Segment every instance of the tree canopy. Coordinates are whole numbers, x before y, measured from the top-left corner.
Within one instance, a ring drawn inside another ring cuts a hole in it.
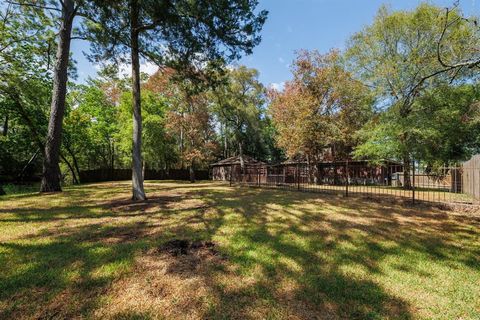
[[[68,1],[68,8],[59,1],[8,1],[0,10],[0,177],[4,182],[44,178],[44,191],[58,190],[61,183],[80,183],[83,171],[94,169],[114,170],[132,168],[133,199],[144,199],[143,170],[190,169],[191,181],[195,180],[195,170],[208,168],[211,163],[223,158],[247,155],[269,163],[278,163],[287,159],[307,162],[314,168],[319,162],[352,159],[403,161],[405,178],[411,173],[410,163],[419,162],[431,167],[462,162],[480,151],[478,52],[480,36],[475,17],[467,17],[456,6],[447,10],[424,1],[412,10],[396,11],[382,5],[372,22],[351,36],[343,51],[335,48],[323,53],[313,50],[298,50],[291,66],[291,77],[282,90],[275,90],[261,82],[259,70],[236,64],[236,60],[259,44],[267,12],[258,10],[256,0],[106,1]],[[75,83],[76,63],[70,58],[69,42],[79,38],[86,39],[92,45],[88,57],[100,67],[97,75],[81,83]],[[142,74],[139,66],[147,61],[158,65],[158,71],[152,75]],[[131,73],[124,74],[119,71],[123,66],[131,66]]]

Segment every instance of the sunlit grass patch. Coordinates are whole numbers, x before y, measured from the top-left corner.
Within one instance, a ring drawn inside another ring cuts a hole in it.
[[[397,204],[294,192],[230,187],[222,183],[202,182],[194,184],[169,181],[146,183],[149,201],[134,204],[130,200],[130,186],[128,182],[94,184],[67,188],[63,194],[42,195],[36,194],[6,196],[0,203],[0,318],[30,319],[41,318],[66,318],[147,319],[151,318],[190,319],[257,319],[261,318],[282,319],[477,319],[480,313],[480,218],[475,215],[444,211],[424,206],[407,208]],[[164,251],[162,245],[173,239],[213,242],[215,246],[213,253],[193,251],[189,254],[176,256]]]

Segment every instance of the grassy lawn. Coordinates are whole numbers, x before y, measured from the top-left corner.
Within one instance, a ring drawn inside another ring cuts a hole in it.
[[[129,202],[130,186],[124,182],[95,184],[68,188],[64,193],[40,196],[36,194],[13,195],[0,198],[0,319],[60,319],[69,318],[137,319],[480,319],[480,216],[469,213],[457,213],[426,207],[406,207],[395,204],[326,195],[240,187],[208,182],[194,184],[171,182],[146,183],[149,201],[137,204]],[[173,239],[214,241],[214,249],[197,250],[185,255],[174,255],[164,249],[164,244]]]

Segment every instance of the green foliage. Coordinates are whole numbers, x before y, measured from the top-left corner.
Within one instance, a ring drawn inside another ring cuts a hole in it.
[[[381,7],[376,16],[373,23],[351,37],[349,41],[346,56],[352,69],[364,81],[376,90],[379,106],[389,106],[399,101],[403,103],[401,112],[407,112],[416,95],[420,94],[422,90],[439,82],[443,83],[450,80],[451,74],[446,73],[430,78],[424,82],[421,80],[440,70],[441,66],[437,58],[437,41],[443,26],[443,8],[424,2],[412,11],[391,11],[385,6]],[[480,39],[474,40],[475,28],[470,24],[464,21],[451,29],[446,41],[450,55],[458,55],[473,44],[463,41],[467,38],[478,43]],[[468,73],[461,73],[456,75],[459,80]],[[455,19],[462,13],[455,12]]]
[[[143,147],[143,155],[147,168],[158,169],[163,169],[172,167],[177,161],[177,155],[174,146],[174,141],[165,129],[166,121],[166,116],[169,106],[168,101],[163,97],[150,91],[144,90],[142,93],[142,107],[143,129],[142,133]],[[123,164],[129,164],[132,145],[131,143],[132,131],[132,95],[128,92],[124,92],[120,100],[118,119],[119,125],[119,131],[116,136],[119,143],[119,148],[123,155],[121,162]]]
[[[277,160],[281,157],[279,151],[274,145],[272,137],[273,129],[271,126],[271,121],[266,114],[265,101],[266,103],[266,91],[263,85],[259,82],[257,70],[241,66],[227,71],[221,85],[217,85],[212,91],[210,95],[213,105],[213,111],[221,127],[220,144],[223,144],[224,150],[224,156],[243,153],[267,161]]]
[[[69,154],[76,157],[81,167],[94,168],[100,167],[105,168],[113,168],[115,159],[115,143],[119,130],[119,124],[117,120],[118,114],[118,108],[108,97],[102,87],[105,83],[98,81],[91,81],[86,85],[77,86],[76,90],[72,91],[69,97],[71,107],[64,121],[65,130],[63,140],[64,146]]]
[[[472,150],[471,143],[461,139],[457,141],[463,145],[455,148],[450,137],[461,137],[466,124],[459,122],[458,115],[460,108],[467,108],[475,101],[468,98],[455,101],[448,95],[465,89],[455,89],[459,85],[472,80],[473,75],[470,70],[454,70],[437,74],[443,68],[437,58],[438,39],[444,24],[444,9],[427,3],[422,3],[413,11],[390,11],[385,6],[380,9],[373,23],[354,35],[349,42],[346,57],[354,74],[374,90],[379,115],[357,134],[364,143],[354,153],[358,157],[400,159],[408,162],[411,157],[429,161],[439,160],[446,161],[464,158],[467,154],[466,150]],[[468,49],[480,43],[474,26],[463,19],[460,11],[452,11],[451,18],[459,21],[450,28],[444,44],[444,59],[458,60]],[[433,99],[434,92],[437,96]]]
[[[48,110],[51,94],[51,76],[49,70],[53,53],[49,48],[54,42],[54,35],[51,29],[53,24],[49,17],[42,15],[38,15],[28,8],[10,4],[6,4],[0,8],[0,121],[2,128],[2,136],[0,140],[0,176],[5,174],[7,179],[16,178],[30,158],[42,147],[48,119]],[[40,156],[29,167],[29,174],[39,173]]]
[[[198,66],[202,64],[220,60],[232,61],[239,58],[242,52],[250,54],[252,50],[261,40],[259,33],[266,19],[267,11],[254,12],[259,1],[255,0],[222,0],[218,1],[200,0],[193,1],[185,0],[170,2],[152,0],[142,1],[113,0],[105,1],[93,1],[83,11],[96,22],[89,22],[83,26],[83,30],[92,40],[92,58],[102,60],[108,59],[119,60],[124,60],[130,51],[131,29],[135,29],[139,37],[140,52],[143,57],[153,61],[160,65],[174,66],[176,70],[191,71],[191,65]],[[131,26],[131,9],[134,5],[138,11],[138,25]]]
[[[456,86],[442,86],[428,91],[412,105],[412,111],[407,117],[398,117],[397,107],[395,106],[380,114],[357,133],[358,138],[364,143],[357,147],[354,154],[358,158],[381,159],[400,159],[405,152],[410,152],[416,159],[425,161],[430,164],[437,163],[445,164],[458,161],[466,160],[479,151],[479,145],[480,124],[478,99],[480,99],[480,93],[478,85],[469,85]],[[404,144],[398,142],[404,137],[408,137]]]

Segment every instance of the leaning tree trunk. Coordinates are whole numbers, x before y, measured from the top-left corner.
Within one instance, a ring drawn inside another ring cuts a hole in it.
[[[64,156],[60,154],[60,155],[62,159],[65,163],[69,169],[72,175],[72,180],[74,185],[80,184],[79,183],[79,181],[77,177],[74,169],[70,162]]]
[[[52,99],[48,131],[45,147],[45,153],[43,167],[43,174],[40,192],[56,192],[61,191],[59,162],[61,142],[62,126],[65,108],[65,103],[67,87],[69,58],[70,52],[71,34],[75,9],[73,0],[64,0],[62,6],[62,16],[56,58],[54,73]]]
[[[132,200],[145,200],[146,196],[144,190],[142,168],[142,157],[141,153],[142,135],[141,97],[140,84],[140,80],[139,45],[139,36],[137,28],[138,24],[138,18],[139,12],[138,5],[136,0],[132,0],[130,9],[131,27],[131,53],[132,75],[133,112],[133,137],[132,160]]]
[[[67,151],[70,155],[72,158],[73,162],[73,166],[78,178],[78,183],[81,183],[80,172],[79,165],[76,157],[75,154],[71,148],[67,145],[65,147]]]

